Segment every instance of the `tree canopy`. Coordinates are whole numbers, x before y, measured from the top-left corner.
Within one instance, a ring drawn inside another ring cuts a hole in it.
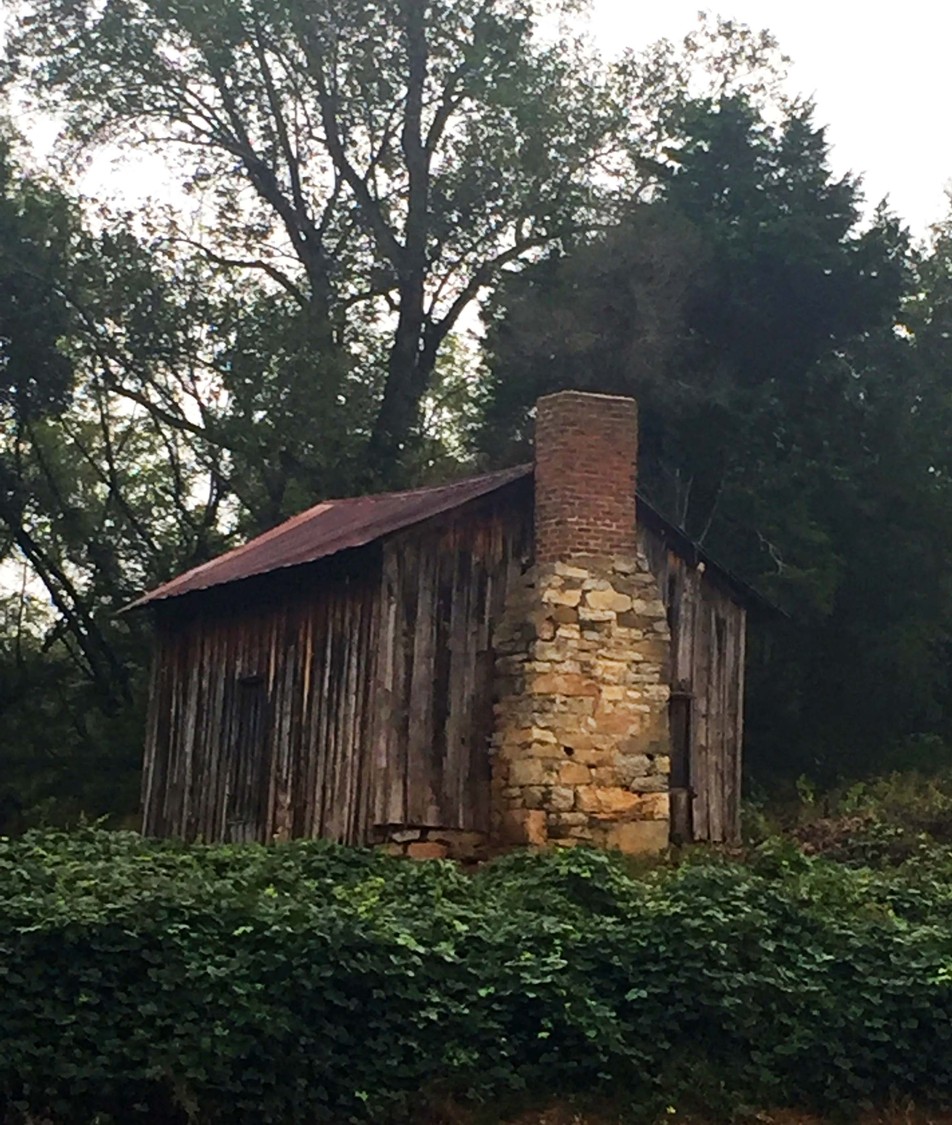
[[[882,209],[862,223],[860,183],[831,173],[822,130],[813,125],[810,105],[793,103],[773,122],[748,99],[732,96],[683,103],[672,117],[663,178],[654,201],[638,205],[609,233],[548,257],[509,280],[496,294],[488,338],[488,373],[476,443],[488,457],[523,457],[532,405],[539,394],[567,385],[635,395],[642,407],[641,485],[655,504],[762,590],[789,616],[755,630],[748,741],[776,766],[833,774],[858,768],[872,745],[896,747],[912,732],[932,731],[950,703],[944,664],[950,622],[943,562],[952,524],[936,419],[946,417],[946,358],[923,361],[924,333],[913,329],[910,312],[925,315],[916,289],[936,268],[942,245],[922,260],[897,221]]]
[[[371,392],[371,409],[361,418],[345,412],[340,420],[364,439],[368,484],[392,481],[410,455],[441,347],[463,312],[505,265],[603,219],[628,174],[634,84],[622,69],[599,66],[578,41],[563,35],[549,42],[534,33],[538,15],[532,0],[444,0],[427,6],[410,0],[322,0],[252,6],[237,0],[192,2],[40,0],[21,22],[12,53],[33,87],[57,100],[78,138],[108,136],[178,147],[184,177],[202,188],[210,214],[200,241],[212,261],[255,269],[305,314],[312,373],[323,381],[322,409],[331,416],[342,397]]]

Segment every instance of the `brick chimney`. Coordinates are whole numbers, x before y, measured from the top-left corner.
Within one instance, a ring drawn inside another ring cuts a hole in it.
[[[535,481],[535,562],[509,600],[506,616],[495,635],[497,704],[493,742],[493,831],[501,844],[567,846],[588,843],[630,852],[655,851],[667,845],[669,820],[668,625],[658,585],[638,544],[636,521],[637,406],[633,399],[571,391],[546,396],[537,403]]]
[[[574,391],[565,391],[542,397],[537,404],[535,439],[535,555],[537,563],[549,563],[581,556],[607,558],[620,555],[631,557],[636,553],[636,480],[638,437],[638,415],[635,399]]]

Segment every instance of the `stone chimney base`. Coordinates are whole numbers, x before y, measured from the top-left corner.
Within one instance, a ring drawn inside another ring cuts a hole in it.
[[[668,624],[655,580],[643,556],[631,558],[581,558],[535,565],[513,598],[495,638],[497,697],[493,743],[493,837],[501,844],[538,846],[591,844],[632,853],[658,851],[667,846],[669,829]]]

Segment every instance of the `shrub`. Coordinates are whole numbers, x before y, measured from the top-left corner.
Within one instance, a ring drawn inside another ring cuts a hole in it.
[[[787,808],[748,806],[745,810],[745,839],[758,841],[779,830],[787,831],[810,854],[821,854],[848,864],[881,866],[901,863],[925,848],[952,844],[952,775],[949,771],[927,774],[907,770],[888,774],[820,794],[802,777],[797,786],[799,801]]]
[[[263,847],[194,847],[144,841],[132,834],[88,830],[71,835],[36,833],[0,846],[0,1097],[9,1120],[25,1114],[64,1123],[117,1122],[297,1123],[420,1120],[427,1101],[447,1098],[500,1105],[508,1099],[578,1094],[611,1096],[646,1121],[669,1105],[781,1104],[840,1109],[910,1094],[948,1102],[952,1076],[952,861],[944,851],[883,872],[843,868],[772,841],[757,849],[747,864],[708,855],[634,879],[612,857],[591,851],[512,855],[468,876],[447,862],[413,863],[315,842]]]

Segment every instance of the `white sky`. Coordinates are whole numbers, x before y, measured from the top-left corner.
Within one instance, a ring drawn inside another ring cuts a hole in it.
[[[945,189],[952,180],[952,130],[948,127],[952,102],[952,5],[939,0],[905,0],[905,4],[848,0],[724,0],[716,6],[697,0],[592,0],[591,30],[599,47],[609,55],[630,47],[639,49],[664,36],[678,40],[696,24],[698,8],[711,8],[723,16],[772,31],[791,60],[791,91],[814,97],[817,123],[827,125],[834,170],[862,173],[869,206],[888,196],[894,210],[921,236],[948,212]],[[83,186],[97,194],[120,180],[131,195],[175,195],[169,179],[164,185],[161,160],[127,152],[119,161],[100,156]]]
[[[814,97],[817,123],[827,126],[835,171],[863,173],[868,202],[874,204],[887,194],[894,210],[920,235],[946,214],[945,186],[952,180],[952,6],[942,0],[907,0],[903,3],[848,0],[729,0],[716,5],[680,0],[656,0],[651,4],[630,0],[593,0],[592,32],[605,53],[645,46],[663,36],[678,40],[695,24],[698,8],[709,8],[724,16],[774,33],[783,52],[792,58],[791,83],[793,91]]]
[[[868,206],[875,206],[884,196],[919,237],[949,212],[945,191],[952,182],[952,5],[942,0],[906,0],[903,4],[852,0],[722,0],[717,4],[696,0],[593,0],[590,29],[598,46],[609,56],[628,48],[640,49],[664,36],[677,40],[696,25],[698,9],[714,10],[721,15],[774,33],[782,50],[791,58],[790,91],[812,97],[816,104],[816,121],[826,126],[834,171],[862,174]],[[154,154],[126,152],[98,155],[80,182],[93,197],[118,193],[133,203],[146,197],[175,199],[188,207],[162,160]]]

